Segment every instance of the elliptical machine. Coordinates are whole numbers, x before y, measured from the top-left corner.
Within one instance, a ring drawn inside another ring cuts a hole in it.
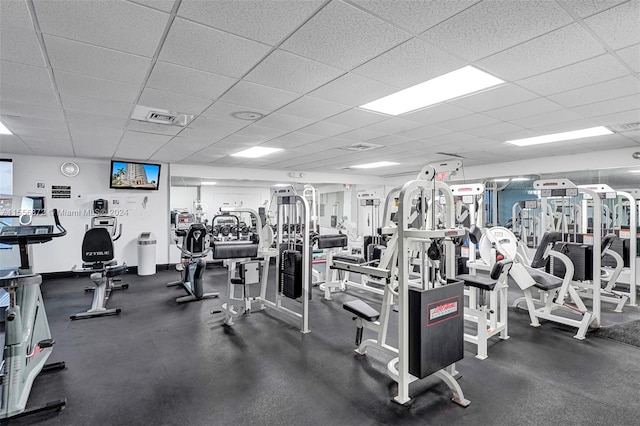
[[[112,290],[127,289],[129,284],[115,284],[117,277],[127,272],[126,264],[118,265],[114,258],[114,249],[113,242],[120,238],[122,231],[122,225],[117,225],[117,219],[113,216],[95,216],[91,222],[91,227],[87,228],[83,239],[82,248],[83,271],[93,271],[90,277],[95,284],[94,288],[85,288],[85,292],[93,291],[93,298],[90,310],[69,316],[71,320],[91,318],[104,316],[117,315],[121,313],[121,308],[107,308],[106,305]]]
[[[66,235],[66,230],[60,225],[57,210],[53,209],[56,232],[53,225],[30,225],[14,226],[6,225],[0,228],[0,243],[19,246],[21,264],[18,271],[0,279],[0,286],[9,293],[10,302],[5,312],[5,319],[2,324],[4,343],[3,359],[0,368],[1,394],[0,419],[10,419],[52,410],[60,411],[66,406],[66,399],[59,399],[38,407],[26,409],[27,402],[34,380],[40,372],[58,371],[65,368],[65,362],[45,364],[51,354],[54,341],[51,337],[49,326],[40,288],[42,276],[34,273],[30,263],[31,249],[30,245],[49,242],[54,238]],[[23,221],[21,216],[21,223],[29,223],[31,220]]]
[[[206,262],[205,258],[211,250],[210,243],[210,236],[204,224],[200,223],[192,223],[188,230],[176,230],[176,236],[183,236],[183,241],[182,246],[176,245],[182,251],[181,262],[182,269],[181,271],[182,279],[168,283],[167,286],[181,286],[189,295],[177,298],[176,302],[181,303],[219,297],[219,293],[204,293],[203,286],[203,277],[206,266]]]

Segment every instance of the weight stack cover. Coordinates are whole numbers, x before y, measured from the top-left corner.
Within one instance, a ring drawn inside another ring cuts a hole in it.
[[[409,373],[416,377],[423,378],[464,358],[464,332],[463,313],[464,305],[463,300],[464,284],[458,280],[448,280],[449,284],[436,288],[427,290],[409,289]]]
[[[281,279],[281,290],[284,295],[289,298],[295,299],[302,296],[302,279],[303,275],[302,266],[302,252],[295,250],[283,250],[281,256],[280,269]]]

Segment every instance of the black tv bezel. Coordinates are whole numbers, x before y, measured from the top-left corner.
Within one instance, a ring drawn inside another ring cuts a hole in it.
[[[154,191],[158,191],[160,186],[160,178],[162,169],[161,164],[144,162],[124,160],[116,160],[112,159],[110,163],[109,172],[109,188],[119,190],[131,190]],[[123,187],[113,186],[113,179],[112,181],[113,173],[114,162],[133,164],[136,164],[154,166],[158,166],[158,177],[157,182],[155,188],[144,188],[140,187],[136,188],[130,187]]]

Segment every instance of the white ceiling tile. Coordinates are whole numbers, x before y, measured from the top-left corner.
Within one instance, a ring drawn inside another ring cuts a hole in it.
[[[389,146],[406,143],[412,141],[413,138],[406,137],[397,135],[386,135],[388,136],[383,136],[376,138],[370,139],[366,141],[368,143],[377,144],[385,146]]]
[[[387,120],[372,124],[366,127],[366,130],[370,130],[385,133],[391,134],[403,132],[420,126],[422,125],[418,122],[397,117],[394,117]]]
[[[447,103],[475,112],[481,112],[521,102],[535,98],[536,95],[514,84],[507,83],[478,93],[469,95],[449,102]]]
[[[280,148],[284,150],[289,150],[293,148],[299,147],[305,144],[307,142],[301,142],[296,140],[284,139],[280,138],[276,138],[268,141],[268,146],[275,148]],[[322,137],[317,136],[318,140]]]
[[[582,129],[589,128],[596,126],[596,123],[592,120],[594,119],[586,118],[574,120],[554,123],[546,123],[542,125],[538,126],[532,126],[531,130],[544,134],[558,133]],[[501,139],[505,135],[499,135],[497,136],[491,136],[490,139]]]
[[[640,42],[640,3],[636,0],[632,0],[588,18],[583,21],[608,45],[614,49],[619,49],[631,45],[636,44]]]
[[[245,80],[268,86],[303,94],[308,92],[334,79],[345,72],[339,69],[292,54],[281,50],[277,50],[272,53],[246,76]]]
[[[39,67],[7,61],[0,61],[0,80],[3,85],[22,87],[28,88],[32,90],[51,91],[53,88],[48,72],[46,68]]]
[[[324,120],[330,123],[348,126],[353,128],[357,128],[388,119],[389,115],[380,114],[369,111],[354,108],[328,118]]]
[[[123,133],[121,129],[101,127],[92,127],[81,124],[69,126],[74,146],[78,155],[78,147],[80,146],[88,148],[94,147],[99,150],[102,146],[110,146],[112,155]],[[87,156],[90,158],[93,156],[89,155]],[[100,152],[104,152],[107,150],[103,150]]]
[[[34,139],[28,140],[26,138],[23,142],[39,155],[47,156],[73,156],[74,153],[72,145],[70,141],[56,141],[40,139],[38,140]]]
[[[626,0],[563,0],[562,2],[568,6],[572,12],[576,14],[579,18],[584,18],[612,7],[621,3]]]
[[[500,121],[494,118],[485,115],[479,114],[473,114],[467,116],[446,121],[438,123],[438,127],[442,127],[456,131],[462,131],[479,127],[482,127],[499,123]]]
[[[11,153],[15,154],[34,155],[34,152],[15,135],[8,135],[0,134],[0,152],[7,154]]]
[[[274,140],[280,143],[285,144],[298,145],[302,145],[322,139],[323,136],[297,131],[281,136]]]
[[[411,112],[403,115],[404,119],[415,121],[424,125],[432,124],[443,121],[471,114],[471,111],[449,104],[440,104],[425,108],[415,112]]]
[[[56,1],[46,0],[34,2],[36,13],[42,32],[96,45],[150,57],[154,54],[169,18],[168,14],[128,2],[118,1]]]
[[[350,108],[349,106],[339,104],[320,99],[307,96],[304,96],[278,110],[278,113],[307,118],[316,121],[322,120],[327,117],[335,115]]]
[[[53,69],[105,79],[118,81],[131,84],[140,85],[144,79],[151,63],[151,59],[114,50],[95,46],[48,35],[44,35],[45,46]]]
[[[245,74],[267,54],[270,48],[265,45],[235,36],[224,32],[182,19],[176,18],[166,39],[159,58],[165,61],[231,77],[239,77]]]
[[[352,142],[359,142],[384,136],[386,135],[385,133],[371,130],[367,129],[358,129],[340,134],[338,137],[342,139],[348,140]]]
[[[566,109],[560,110],[528,117],[512,120],[512,124],[527,128],[538,128],[558,123],[575,120],[583,118],[580,114]]]
[[[6,115],[24,117],[40,118],[46,120],[65,121],[64,115],[59,108],[41,107],[39,106],[22,104],[11,102],[5,102],[3,99],[0,103],[0,115],[4,116]]]
[[[179,162],[187,164],[208,164],[214,161],[225,157],[225,155],[220,155],[216,150],[210,151],[208,147],[207,149],[200,151],[195,154],[184,159]]]
[[[627,96],[581,106],[573,108],[574,111],[587,117],[599,116],[614,113],[640,108],[640,94]]]
[[[346,126],[343,126],[322,121],[303,128],[299,130],[299,132],[326,137],[333,136],[350,130],[350,128]]]
[[[293,131],[313,123],[315,121],[306,118],[276,113],[272,113],[256,122],[258,125],[275,129],[285,130],[288,132]]]
[[[250,1],[218,0],[214,3],[197,0],[183,0],[178,13],[179,15],[215,28],[265,43],[275,45],[290,33],[322,4],[322,0],[292,1]]]
[[[73,111],[66,111],[67,120],[70,126],[83,126],[81,125],[92,127],[105,127],[123,130],[127,124],[128,118],[105,116]]]
[[[32,30],[34,29],[30,16],[26,1],[24,0],[4,0],[0,2],[0,26],[7,26],[5,25]]]
[[[535,115],[546,112],[556,111],[562,109],[562,106],[543,98],[538,98],[532,100],[484,112],[484,114],[502,121],[509,121],[521,118]]]
[[[2,39],[2,43],[0,43],[0,59],[6,61],[11,61],[36,66],[45,67],[46,65],[42,51],[34,30],[24,29],[7,25],[4,25],[0,27],[0,39]]]
[[[545,1],[500,1],[493,0],[480,3],[467,9],[448,20],[423,33],[422,37],[445,51],[454,53],[468,60],[477,60],[528,40],[572,22],[572,18],[559,6],[555,2]]]
[[[576,23],[544,35],[479,61],[477,64],[491,73],[501,78],[512,81],[521,79],[584,60],[605,53],[604,49],[586,30]],[[526,2],[513,2],[521,5]]]
[[[20,133],[16,132],[20,137],[35,138],[45,139],[50,140],[62,140],[70,138],[69,131],[65,128],[56,128],[56,129],[40,127],[29,127],[20,129]]]
[[[158,9],[167,13],[171,11],[175,3],[175,0],[128,0],[132,2],[140,4],[157,9]]]
[[[591,119],[598,125],[612,125],[619,124],[636,123],[640,122],[640,108],[637,109],[621,112],[594,117]]]
[[[393,27],[370,15],[342,2],[331,2],[292,35],[280,46],[283,49],[314,60],[348,70],[364,62],[411,37],[409,34]]]
[[[232,134],[250,123],[238,120],[234,121],[226,121],[218,120],[208,117],[200,116],[191,123],[188,128],[185,129],[179,134],[184,137],[203,139],[210,141],[212,143]]]
[[[138,104],[150,107],[165,109],[171,111],[195,115],[199,114],[207,108],[212,102],[212,100],[199,97],[189,96],[184,94],[154,89],[147,87],[143,91],[140,97]]]
[[[518,84],[541,95],[545,96],[612,79],[626,75],[630,72],[610,54],[605,54],[600,56],[583,61],[561,68],[518,81]]]
[[[221,95],[238,80],[217,74],[209,73],[165,62],[157,61],[147,83],[147,87],[166,91],[179,93],[209,99],[216,99]]]
[[[236,119],[231,116],[235,112],[243,111],[243,107],[238,105],[217,101],[200,115],[221,120],[231,120],[235,121],[242,122],[242,120]],[[266,115],[271,111],[265,110],[252,107],[251,111]],[[251,122],[247,121],[246,120],[245,125],[247,125]]]
[[[87,112],[98,115],[118,117],[124,118],[129,117],[133,107],[133,103],[124,103],[101,99],[90,98],[77,96],[61,93],[61,98],[64,109],[70,111],[83,112]]]
[[[566,107],[574,107],[580,105],[588,104],[624,96],[640,93],[640,80],[631,76],[620,78],[597,84],[553,95],[548,98]]]
[[[25,87],[19,87],[4,85],[0,86],[0,103],[7,102],[19,103],[38,106],[57,108],[59,105],[57,98],[53,90],[35,90]]]
[[[351,106],[359,106],[384,96],[386,96],[397,91],[397,88],[362,77],[352,73],[349,73],[330,82],[308,94],[311,96]]]
[[[630,46],[626,48],[616,51],[616,54],[623,59],[625,63],[629,65],[635,72],[640,72],[640,44],[635,44],[637,45]]]
[[[262,141],[267,141],[275,138],[284,134],[289,131],[260,126],[256,124],[252,124],[252,125],[245,127],[235,133],[238,135],[254,137]]]
[[[140,132],[152,133],[166,135],[175,135],[182,131],[184,128],[180,126],[159,124],[155,123],[145,122],[131,119],[127,126],[127,130],[135,131]]]
[[[410,1],[404,0],[352,0],[352,2],[391,23],[414,34],[418,34],[447,19],[479,1],[480,0],[459,0],[455,1],[445,0],[414,0]]]
[[[74,150],[77,157],[92,158],[105,158],[109,159],[114,157],[118,144],[114,144],[102,143],[93,145],[81,144],[76,144],[74,140]],[[128,159],[134,159],[133,157]],[[144,158],[140,158],[141,160]]]
[[[407,88],[462,67],[466,65],[465,61],[448,54],[418,38],[414,38],[384,53],[352,71],[357,74],[400,88]]]
[[[294,93],[252,83],[244,81],[241,81],[225,94],[220,100],[223,102],[247,107],[251,111],[255,111],[254,108],[270,112],[275,110],[289,103],[300,96]]]
[[[311,146],[316,147],[321,146],[323,151],[327,151],[331,149],[344,147],[353,144],[353,140],[347,139],[342,138],[342,134],[335,137],[325,138],[315,142],[310,143]],[[350,151],[344,151],[343,154],[348,154]]]
[[[499,123],[487,126],[464,130],[466,131],[464,132],[474,136],[481,137],[486,137],[504,134],[507,133],[524,130],[524,128],[515,125],[510,123],[503,122],[499,122]]]
[[[126,131],[123,136],[115,155],[120,158],[145,159],[149,157],[157,150],[168,142],[173,137],[170,136],[136,132],[130,131]]]
[[[133,103],[137,96],[139,90],[138,86],[136,86],[114,81],[101,79],[59,71],[54,71],[54,75],[59,92],[71,95],[95,98],[126,103]]]
[[[396,134],[400,136],[413,139],[426,139],[430,137],[433,137],[453,132],[452,130],[434,126],[421,126],[416,128]]]
[[[13,132],[19,136],[23,134],[26,135],[31,135],[33,131],[40,130],[57,130],[63,132],[67,131],[66,123],[62,121],[42,119],[38,118],[3,115],[3,121]]]

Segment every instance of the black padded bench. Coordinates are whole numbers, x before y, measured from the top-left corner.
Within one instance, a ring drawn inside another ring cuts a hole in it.
[[[224,259],[247,258],[253,258],[257,257],[258,249],[258,244],[250,241],[214,241],[212,244],[213,259]]]
[[[512,261],[504,259],[495,263],[490,272],[489,275],[483,274],[478,275],[462,274],[456,276],[457,279],[464,281],[465,285],[475,287],[483,290],[492,291],[495,287],[499,278],[502,273],[504,268],[511,265]]]
[[[347,247],[348,243],[348,239],[347,235],[341,234],[337,234],[333,235],[318,235],[318,249],[324,249],[342,247]]]
[[[354,255],[344,255],[340,254],[342,255],[336,255],[331,258],[335,261],[338,261],[347,263],[356,264],[362,264],[366,263],[364,258],[360,256]]]
[[[371,322],[375,321],[379,319],[380,313],[362,300],[356,299],[343,304],[343,308],[348,311],[365,320]]]

